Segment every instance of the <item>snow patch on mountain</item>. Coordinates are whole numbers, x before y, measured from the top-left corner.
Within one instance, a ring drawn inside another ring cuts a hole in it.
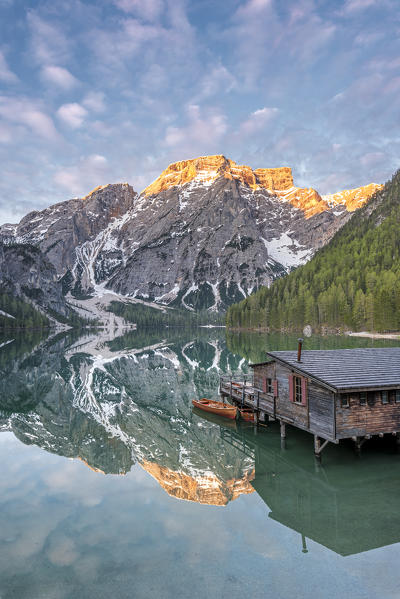
[[[270,257],[276,262],[284,266],[289,271],[291,268],[296,267],[304,263],[311,258],[313,253],[312,249],[301,249],[305,246],[301,246],[296,239],[292,239],[287,233],[282,233],[280,237],[272,238],[269,242],[265,238],[261,238],[267,249]]]

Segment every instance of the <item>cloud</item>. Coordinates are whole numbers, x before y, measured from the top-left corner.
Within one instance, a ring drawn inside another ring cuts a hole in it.
[[[382,31],[361,31],[354,39],[354,45],[366,47],[371,45],[381,40],[385,37],[385,33]]]
[[[105,96],[104,92],[88,92],[81,103],[88,109],[96,113],[104,112],[106,108],[104,100]]]
[[[79,83],[77,79],[66,69],[62,67],[57,66],[47,65],[42,68],[41,74],[42,78],[46,81],[54,84],[64,90],[69,90],[75,87]]]
[[[221,64],[216,65],[211,65],[201,80],[199,86],[199,92],[195,97],[193,101],[198,101],[221,94],[228,93],[238,88],[238,84],[237,80],[225,66]]]
[[[278,115],[279,109],[275,107],[265,107],[255,111],[240,125],[239,132],[239,136],[253,136],[262,133],[267,124]]]
[[[80,555],[76,549],[76,545],[73,540],[62,533],[57,532],[50,536],[50,540],[46,549],[47,556],[51,563],[57,566],[69,566],[77,560]]]
[[[41,18],[37,12],[32,10],[28,12],[27,20],[31,35],[31,47],[33,55],[40,64],[58,64],[63,63],[70,57],[70,42],[65,33],[65,26],[53,24]]]
[[[240,6],[237,11],[237,16],[244,18],[256,18],[265,14],[265,10],[271,9],[273,4],[272,0],[249,0]]]
[[[164,7],[164,3],[163,0],[115,0],[115,5],[124,12],[134,14],[140,18],[149,21],[154,21],[158,19],[163,11]]]
[[[54,140],[58,138],[58,133],[51,118],[42,110],[38,107],[37,103],[33,100],[22,98],[16,98],[4,96],[0,96],[0,116],[7,121],[28,127],[33,133],[43,138],[50,140]]]
[[[360,161],[363,166],[368,168],[372,167],[376,167],[378,165],[382,166],[382,164],[386,161],[387,157],[385,153],[381,151],[371,152],[367,153],[360,158]]]
[[[164,141],[165,145],[178,150],[183,153],[188,153],[196,155],[203,152],[210,154],[219,153],[214,150],[227,131],[227,120],[225,114],[216,109],[208,109],[203,115],[200,106],[192,104],[186,107],[187,120],[187,124],[181,127],[171,126],[167,127]]]
[[[57,115],[63,122],[69,126],[74,129],[81,127],[88,112],[84,107],[77,103],[69,103],[61,106],[57,111]]]
[[[18,80],[18,78],[9,68],[3,52],[0,49],[0,81],[4,81],[6,83],[16,83]]]
[[[303,69],[321,58],[321,52],[333,38],[337,30],[335,23],[320,15],[313,0],[298,0],[292,3],[286,3],[283,10],[278,8],[278,3],[271,0],[248,0],[234,12],[227,28],[223,31],[222,36],[226,43],[232,47],[232,53],[236,57],[237,67],[243,83],[243,87],[258,88],[263,84],[269,85],[271,81],[277,82],[282,71],[292,71],[297,64]]]
[[[86,35],[86,40],[95,59],[92,63],[94,71],[101,77],[105,85],[114,88],[118,85],[122,95],[137,95],[140,103],[146,100],[139,92],[139,88],[146,88],[151,93],[157,92],[167,82],[171,91],[170,96],[176,97],[183,93],[187,102],[187,94],[191,93],[199,78],[199,73],[203,72],[204,66],[199,60],[196,34],[187,17],[183,0],[168,1],[168,8],[162,21],[141,19],[136,12],[114,20],[106,27],[100,26],[92,28]],[[140,2],[142,10],[148,10],[152,3]],[[154,82],[151,80],[150,71],[155,72]],[[161,76],[157,75],[157,68]]]
[[[372,7],[378,6],[382,4],[382,0],[346,0],[346,1],[341,11],[341,14],[348,15],[359,12]]]
[[[76,196],[85,196],[90,190],[99,185],[109,183],[110,171],[109,165],[106,157],[98,154],[94,154],[81,158],[77,164],[57,170],[53,178],[54,182],[66,189],[72,194]]]

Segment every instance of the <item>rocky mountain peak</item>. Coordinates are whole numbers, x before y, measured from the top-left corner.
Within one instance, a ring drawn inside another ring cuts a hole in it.
[[[142,196],[155,196],[174,187],[181,186],[190,183],[196,184],[200,187],[209,186],[217,179],[221,177],[238,182],[254,191],[265,190],[270,194],[302,211],[307,219],[328,210],[337,205],[343,205],[348,211],[352,211],[361,206],[380,186],[373,183],[359,188],[325,196],[321,196],[315,189],[298,187],[294,185],[291,167],[261,168],[253,170],[250,166],[240,165],[222,155],[211,155],[172,163],[161,174],[158,178],[143,191]]]
[[[199,157],[170,164],[153,183],[144,190],[144,195],[155,195],[172,187],[188,183],[196,179],[200,184],[212,183],[219,177],[238,181],[254,190],[263,188],[273,191],[282,191],[293,187],[293,179],[290,167],[264,168],[253,170],[250,166],[240,165],[222,155]]]
[[[375,193],[383,188],[383,185],[374,183],[370,183],[370,184],[353,189],[345,190],[336,193],[323,196],[323,199],[332,207],[339,205],[342,205],[346,207],[347,211],[352,212],[359,208]]]
[[[93,199],[97,199],[108,192],[113,193],[120,193],[124,191],[132,192],[133,190],[129,184],[125,182],[126,183],[116,183],[112,184],[100,185],[93,189],[92,191],[82,198],[82,201],[89,201]]]

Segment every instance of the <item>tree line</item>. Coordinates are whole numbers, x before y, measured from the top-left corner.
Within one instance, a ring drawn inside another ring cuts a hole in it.
[[[37,310],[30,304],[4,291],[0,291],[0,329],[14,329],[25,328],[29,329],[36,328],[43,328],[49,326],[49,321],[42,313]],[[1,311],[9,315],[9,317],[1,313]]]
[[[333,238],[330,243],[319,251],[309,262],[273,284],[270,288],[264,287],[238,304],[231,306],[227,313],[226,326],[233,328],[268,328],[272,330],[297,330],[308,324],[320,330],[325,327],[331,329],[343,328],[356,330],[385,331],[400,330],[400,171],[398,171],[382,190],[375,194],[366,205],[357,211],[348,222]]]
[[[158,327],[163,326],[176,327],[189,326],[193,327],[210,324],[219,325],[224,325],[224,315],[214,312],[203,311],[201,312],[193,312],[185,310],[171,309],[166,309],[165,311],[138,303],[125,303],[117,301],[112,301],[108,309],[111,312],[122,317],[129,322],[136,323],[138,327]]]

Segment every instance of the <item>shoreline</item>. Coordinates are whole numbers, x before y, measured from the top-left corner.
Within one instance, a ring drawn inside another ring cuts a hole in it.
[[[400,332],[398,333],[373,333],[365,331],[361,331],[363,332],[349,332],[345,333],[345,335],[353,337],[366,337],[374,339],[387,339],[400,340]]]
[[[323,336],[328,335],[359,337],[375,339],[385,339],[400,340],[400,332],[384,333],[376,333],[365,331],[358,332],[334,330],[325,329],[322,331],[313,331],[315,334]],[[237,333],[247,332],[254,333],[264,333],[269,334],[273,333],[290,334],[302,334],[302,331],[284,330],[272,330],[267,327],[253,328],[246,327],[240,328],[232,328],[226,327],[226,330]]]

